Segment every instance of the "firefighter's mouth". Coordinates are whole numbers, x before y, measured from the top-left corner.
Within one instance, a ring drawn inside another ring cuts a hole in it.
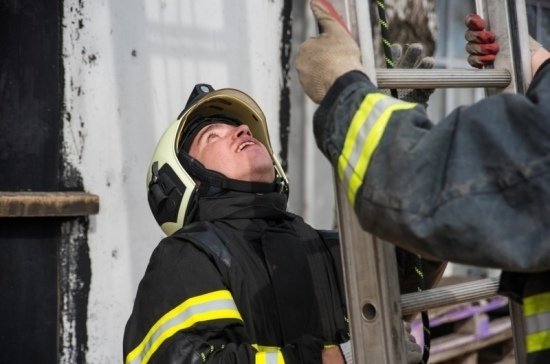
[[[246,141],[248,142],[245,142],[239,145],[239,148],[238,146],[237,152],[240,152],[248,146],[257,144],[251,141]]]

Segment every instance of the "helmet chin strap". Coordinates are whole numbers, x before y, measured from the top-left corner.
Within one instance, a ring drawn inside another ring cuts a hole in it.
[[[272,183],[262,182],[250,182],[237,180],[229,178],[218,172],[206,169],[203,164],[182,150],[180,150],[178,156],[181,163],[185,170],[194,178],[200,181],[198,192],[200,196],[212,196],[220,193],[226,190],[251,193],[260,193],[279,192],[281,180],[277,177]]]

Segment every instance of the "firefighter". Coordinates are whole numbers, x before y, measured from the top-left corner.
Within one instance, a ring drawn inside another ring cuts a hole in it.
[[[338,236],[337,232],[316,230],[305,223],[302,218],[285,210],[289,188],[287,177],[272,151],[264,114],[254,100],[244,93],[234,89],[214,89],[208,84],[199,84],[194,89],[183,111],[160,139],[148,171],[147,182],[148,200],[155,219],[167,235],[154,250],[144,276],[139,285],[132,313],[125,328],[123,350],[125,363],[163,362],[178,363],[265,363],[341,363],[351,355]],[[419,362],[421,350],[410,332],[410,326],[405,325],[407,356],[410,363]],[[431,286],[441,275],[444,264],[434,262],[431,270]],[[400,264],[407,264],[402,250]],[[413,285],[405,290],[416,290]]]
[[[414,103],[404,102],[380,93],[366,75],[360,60],[359,47],[342,24],[332,17],[333,11],[325,1],[314,0],[309,4],[324,33],[304,41],[297,52],[296,67],[304,91],[319,106],[314,115],[313,127],[317,145],[334,167],[363,229],[408,250],[417,252],[425,257],[479,266],[503,269],[500,291],[523,303],[526,322],[526,343],[530,363],[550,363],[550,228],[550,102],[550,53],[534,40],[529,41],[533,78],[526,95],[504,94],[484,99],[470,106],[459,107],[436,125],[429,120],[424,108]],[[484,33],[484,25],[479,17],[471,16],[467,20],[469,63],[479,66],[490,62],[499,47],[492,45],[494,37]]]

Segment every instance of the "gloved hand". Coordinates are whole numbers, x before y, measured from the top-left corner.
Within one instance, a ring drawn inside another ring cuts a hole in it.
[[[431,57],[423,57],[423,46],[419,43],[415,43],[403,46],[399,44],[395,44],[391,45],[391,49],[392,59],[396,68],[403,69],[432,69],[435,64],[435,60]],[[419,103],[427,107],[427,103],[431,94],[436,90],[434,89],[398,89],[398,98],[403,101]],[[390,94],[390,90],[384,90],[384,93]]]
[[[422,348],[416,343],[416,339],[411,333],[411,326],[407,321],[403,321],[405,332],[405,344],[407,364],[416,364],[420,362],[422,358]]]
[[[487,65],[492,65],[499,50],[499,46],[496,42],[496,38],[495,34],[489,31],[485,30],[485,22],[478,14],[470,14],[464,20],[465,24],[468,29],[465,34],[465,38],[467,42],[466,50],[469,55],[468,58],[468,63],[475,68],[481,68]]]
[[[319,36],[310,38],[300,45],[298,50],[295,65],[299,80],[305,92],[315,103],[320,104],[327,92],[337,78],[350,71],[355,70],[364,71],[361,61],[360,50],[358,45],[349,32],[330,3],[325,0],[313,0],[309,3],[313,13],[322,31]]]
[[[351,341],[349,340],[345,342],[340,344],[339,345],[339,349],[343,358],[344,358],[344,362],[347,364],[352,364],[354,363],[353,359],[353,355],[351,345]]]

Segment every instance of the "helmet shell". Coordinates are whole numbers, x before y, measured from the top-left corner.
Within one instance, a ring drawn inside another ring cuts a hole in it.
[[[171,124],[159,140],[148,169],[146,182],[149,204],[157,222],[167,235],[171,235],[185,225],[190,206],[196,192],[196,184],[192,177],[183,167],[178,158],[178,153],[182,140],[182,132],[189,121],[194,120],[195,116],[200,115],[207,117],[221,114],[229,116],[240,121],[248,126],[253,136],[265,146],[271,156],[277,177],[281,180],[282,189],[280,192],[288,193],[288,180],[280,164],[274,154],[271,145],[265,116],[260,108],[252,98],[244,92],[230,88],[225,88],[206,93],[197,98],[195,102],[185,108],[176,121]]]

